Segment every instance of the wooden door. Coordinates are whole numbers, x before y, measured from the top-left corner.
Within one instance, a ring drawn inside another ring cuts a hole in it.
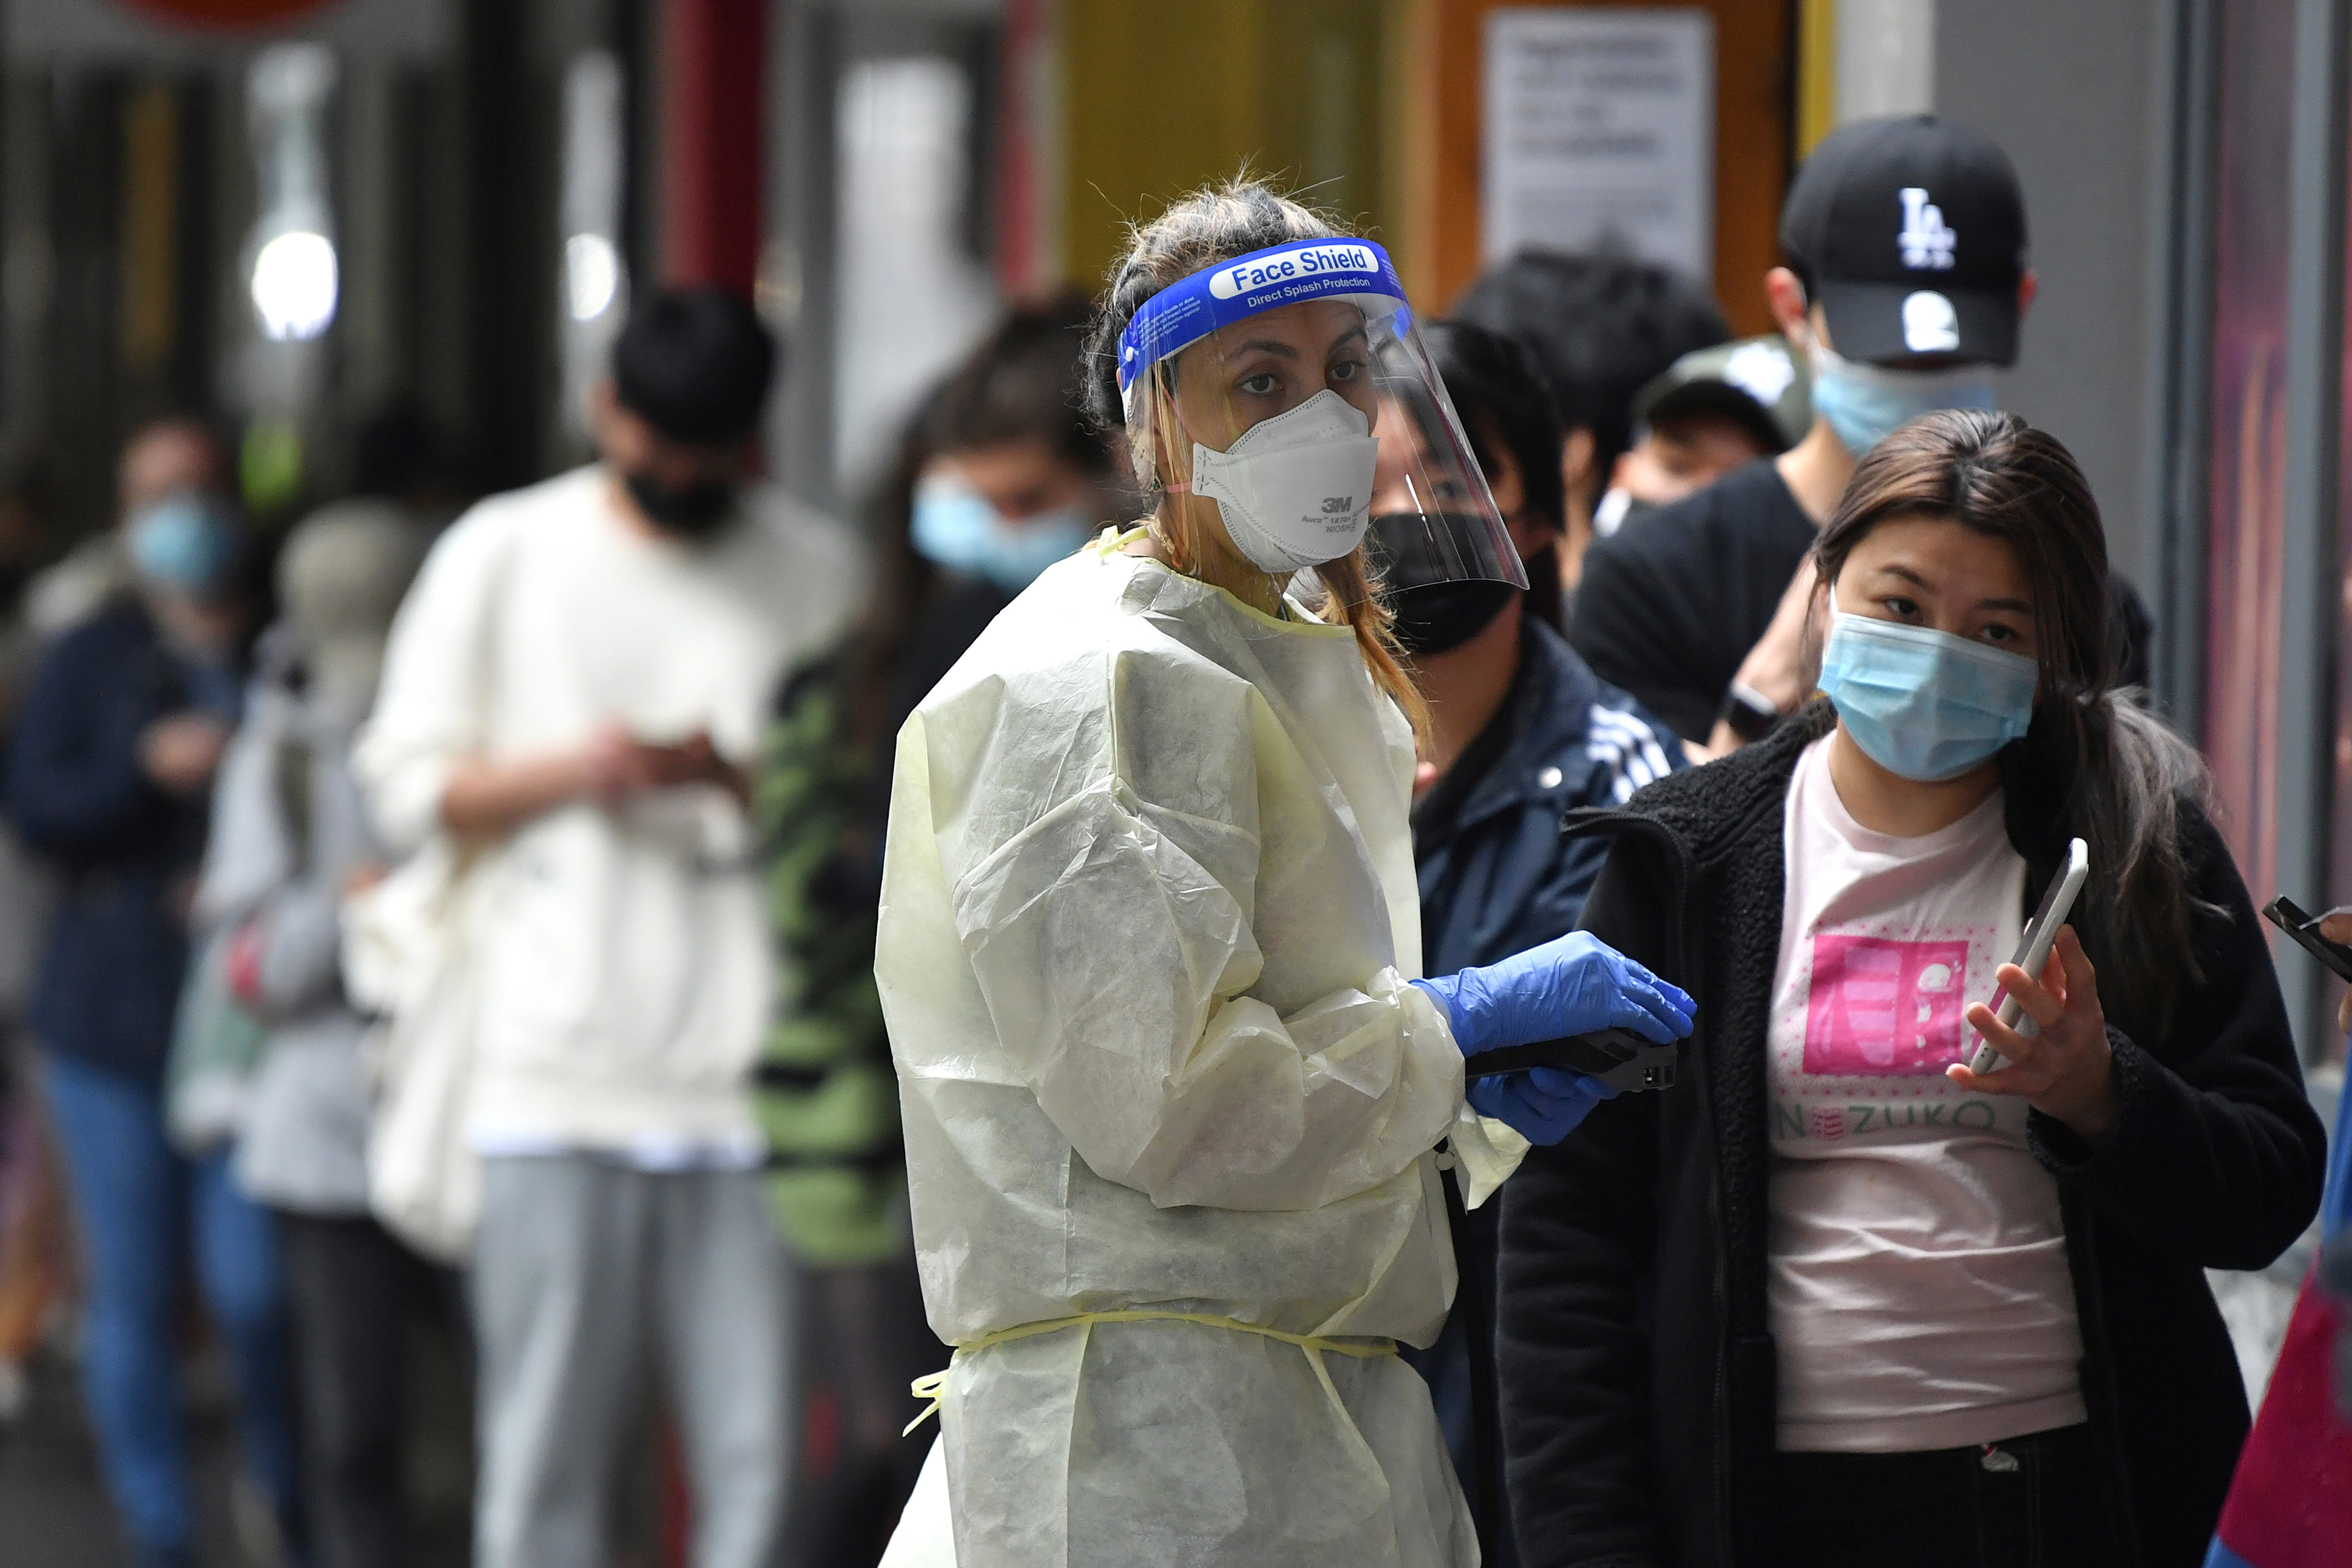
[[[1418,107],[1428,132],[1400,161],[1397,246],[1410,291],[1419,298],[1450,302],[1480,269],[1484,50],[1486,14],[1527,0],[1420,0],[1398,24],[1404,36],[1392,58],[1405,77],[1403,100]],[[1795,89],[1796,0],[1687,0],[1714,18],[1717,79],[1714,285],[1733,330],[1743,336],[1773,330],[1762,290],[1763,274],[1778,262],[1777,216],[1790,170]],[[1629,0],[1584,0],[1590,5],[1624,4]]]

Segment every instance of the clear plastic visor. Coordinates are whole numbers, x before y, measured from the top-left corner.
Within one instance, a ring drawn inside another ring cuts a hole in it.
[[[1366,290],[1279,303],[1225,322],[1154,357],[1138,356],[1124,390],[1128,427],[1140,481],[1160,492],[1159,526],[1185,550],[1199,542],[1180,536],[1221,525],[1229,549],[1241,542],[1251,521],[1232,517],[1232,489],[1208,472],[1195,492],[1195,468],[1223,469],[1230,458],[1276,447],[1268,461],[1318,461],[1303,447],[1328,445],[1340,471],[1360,472],[1367,494],[1344,485],[1359,534],[1350,551],[1312,570],[1326,592],[1346,604],[1387,585],[1401,588],[1458,581],[1494,581],[1525,588],[1528,579],[1456,415],[1400,297]],[[1342,498],[1329,495],[1320,504],[1328,513]]]

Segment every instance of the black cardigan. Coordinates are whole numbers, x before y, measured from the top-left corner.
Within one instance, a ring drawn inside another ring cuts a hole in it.
[[[1557,1148],[1535,1150],[1504,1191],[1498,1371],[1519,1551],[1528,1568],[1748,1568],[1769,1563],[1777,1364],[1766,1304],[1769,1170],[1765,1034],[1784,900],[1783,806],[1797,756],[1833,721],[1822,703],[1761,742],[1712,765],[1671,776],[1580,828],[1616,837],[1582,924],[1692,993],[1698,1020],[1675,1089],[1609,1101]],[[2202,982],[2186,989],[2160,1038],[2131,1039],[2110,1025],[2120,1113],[2114,1141],[2099,1152],[2038,1111],[2028,1117],[2031,1152],[2056,1177],[2085,1352],[2081,1370],[2120,1563],[2187,1568],[2201,1563],[2248,1422],[2241,1373],[2201,1269],[2265,1267],[2300,1234],[2317,1207],[2325,1134],[2306,1100],[2284,1010],[2256,914],[2223,843],[2202,814],[2189,815],[2183,832],[2194,891],[2220,910],[2192,921]],[[2006,753],[2009,836],[2027,859],[2029,908],[2056,865],[2055,813]]]

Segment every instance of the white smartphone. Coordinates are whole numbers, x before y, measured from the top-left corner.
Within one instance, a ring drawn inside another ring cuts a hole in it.
[[[2088,875],[2087,846],[2081,837],[2072,838],[2064,865],[2053,879],[2032,919],[2025,928],[2012,963],[2038,981],[2048,962],[2057,931],[2065,922],[2073,904]],[[2031,1019],[2021,1020],[2021,1008],[2016,997],[2002,994],[1994,1014],[2002,1025],[2031,1036],[2037,1028]],[[1971,1072],[1981,1074],[1992,1070],[2002,1059],[1989,1041],[1980,1040],[1968,1065]]]

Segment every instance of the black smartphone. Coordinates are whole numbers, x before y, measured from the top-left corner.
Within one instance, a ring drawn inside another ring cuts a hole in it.
[[[2329,941],[2319,934],[2319,918],[2311,916],[2284,896],[2275,898],[2262,912],[2333,973],[2352,983],[2352,948]]]
[[[1465,1065],[1469,1077],[1495,1076],[1538,1066],[1567,1068],[1599,1079],[1622,1091],[1651,1091],[1673,1088],[1679,1055],[1678,1043],[1656,1044],[1622,1028],[1611,1027],[1590,1034],[1532,1045],[1504,1048],[1470,1057]]]

